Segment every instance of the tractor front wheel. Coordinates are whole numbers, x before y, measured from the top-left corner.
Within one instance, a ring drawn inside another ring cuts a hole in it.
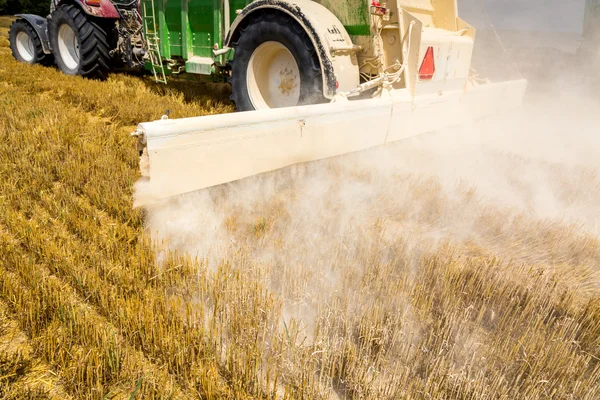
[[[324,101],[321,66],[314,46],[308,35],[300,25],[288,15],[276,11],[270,10],[251,17],[240,30],[239,37],[233,41],[234,58],[231,62],[231,71],[232,99],[239,111],[267,109],[319,103]]]
[[[41,64],[51,64],[51,56],[44,53],[41,41],[38,35],[29,23],[22,20],[16,20],[11,26],[9,36],[10,47],[13,55],[16,60],[30,64],[42,63]]]
[[[110,68],[110,47],[109,35],[112,22],[94,18],[87,15],[77,6],[68,4],[58,8],[52,13],[49,25],[49,37],[58,68],[64,73],[70,75],[79,75],[91,78],[106,79]]]

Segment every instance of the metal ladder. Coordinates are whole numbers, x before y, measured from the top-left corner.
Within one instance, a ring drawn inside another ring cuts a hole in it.
[[[156,82],[167,84],[164,65],[163,66],[162,57],[160,51],[160,39],[158,33],[156,30],[156,24],[154,0],[142,0],[143,6],[143,19],[146,43],[149,59]]]

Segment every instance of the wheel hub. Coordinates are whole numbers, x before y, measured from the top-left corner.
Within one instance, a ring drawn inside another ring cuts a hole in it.
[[[300,73],[298,65],[293,55],[282,43],[270,41],[262,44],[255,49],[250,58],[247,71],[247,86],[249,97],[255,109],[261,109],[297,106],[300,96]]]
[[[283,69],[285,70],[280,71],[279,84],[278,88],[281,93],[285,95],[292,93],[298,85],[296,81],[296,73],[288,68]]]
[[[35,56],[35,50],[33,41],[29,35],[25,32],[22,31],[17,33],[16,40],[16,46],[20,56],[27,62],[31,62]]]
[[[78,68],[80,59],[79,44],[77,37],[71,26],[65,23],[60,26],[58,33],[58,47],[61,58],[67,68],[74,70]]]

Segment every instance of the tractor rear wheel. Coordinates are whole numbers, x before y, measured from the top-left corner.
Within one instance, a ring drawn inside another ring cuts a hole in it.
[[[14,58],[19,61],[30,64],[42,63],[43,64],[50,64],[52,61],[52,56],[44,53],[41,41],[37,33],[30,24],[22,20],[17,20],[11,25],[9,35],[10,47]]]
[[[238,38],[232,44],[234,51],[234,58],[231,62],[231,71],[232,99],[240,111],[287,107],[317,103],[326,101],[323,95],[321,66],[314,45],[302,27],[287,14],[271,10],[251,17],[241,29]]]
[[[67,4],[58,8],[52,13],[49,25],[49,35],[50,41],[58,68],[64,73],[70,75],[79,75],[91,78],[106,79],[110,68],[110,46],[109,36],[112,22],[94,18],[87,15],[78,6]]]

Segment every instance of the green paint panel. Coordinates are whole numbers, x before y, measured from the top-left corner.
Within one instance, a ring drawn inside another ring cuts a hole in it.
[[[160,41],[160,49],[163,59],[167,60],[180,57],[184,62],[195,56],[213,58],[212,50],[215,43],[222,47],[222,31],[224,30],[222,16],[222,0],[154,0],[154,11],[157,24],[156,28]],[[147,10],[152,10],[152,0],[142,0],[142,6]],[[235,8],[232,13],[235,15]]]
[[[182,57],[187,60],[190,57],[192,44],[191,42],[192,38],[188,16],[187,0],[180,0],[181,8],[181,14],[182,36]]]
[[[166,59],[170,59],[171,55],[169,41],[169,33],[166,21],[165,10],[165,3],[159,1],[154,3],[158,13],[157,15],[159,23],[159,27],[160,47],[162,56]]]
[[[350,36],[366,36],[370,35],[370,26],[368,25],[344,25],[344,27]]]
[[[182,49],[182,31],[181,8],[181,2],[178,0],[168,0],[166,3],[165,16],[168,33],[167,35],[170,48],[171,56],[183,56]]]
[[[188,5],[188,14],[190,29],[192,36],[191,40],[192,48],[191,52],[194,55],[205,57],[212,57],[212,42],[215,33],[213,15],[213,0],[189,0]]]
[[[342,23],[350,35],[356,36],[365,35],[370,35],[370,17],[369,8],[370,0],[346,0],[342,1],[338,0],[316,0],[316,2],[329,9]]]
[[[236,11],[237,9],[242,10],[253,1],[247,0],[230,0],[230,22],[233,23],[233,22],[237,16]]]

